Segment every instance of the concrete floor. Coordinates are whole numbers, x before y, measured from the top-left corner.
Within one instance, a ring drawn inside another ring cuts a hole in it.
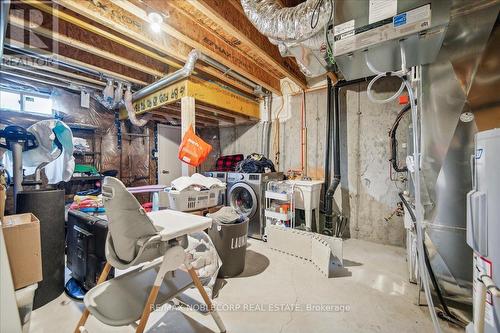
[[[432,332],[433,328],[426,307],[415,306],[417,287],[407,282],[404,249],[353,239],[346,241],[344,247],[344,259],[348,272],[345,276],[327,279],[316,270],[313,265],[296,258],[271,250],[261,241],[249,240],[246,269],[240,277],[219,281],[223,285],[216,300],[228,332],[251,333],[258,332],[267,333],[375,332]],[[57,299],[32,313],[31,333],[72,332],[82,311],[82,305],[69,300],[64,294]],[[217,332],[211,317],[183,308],[177,310],[153,312],[148,323],[149,332]],[[91,317],[86,326],[89,332],[134,332],[130,327],[107,327]],[[441,322],[444,332],[463,332],[463,330],[451,327],[446,322]],[[200,299],[193,289],[188,294]]]

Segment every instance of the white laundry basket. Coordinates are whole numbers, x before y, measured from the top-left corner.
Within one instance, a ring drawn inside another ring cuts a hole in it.
[[[181,191],[173,190],[166,189],[169,197],[170,209],[185,212],[194,211],[208,208],[213,207],[219,205],[219,199],[226,187],[213,187],[213,188],[205,190],[200,191],[191,189],[186,189]]]

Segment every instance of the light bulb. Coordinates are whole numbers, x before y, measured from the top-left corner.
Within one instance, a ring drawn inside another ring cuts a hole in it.
[[[155,12],[152,12],[148,14],[148,19],[150,23],[151,30],[156,33],[160,32],[161,30],[161,24],[163,23],[163,19],[161,15],[160,14]]]

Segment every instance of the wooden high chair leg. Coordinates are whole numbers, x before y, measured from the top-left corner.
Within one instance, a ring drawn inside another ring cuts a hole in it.
[[[212,316],[218,327],[221,333],[225,333],[226,329],[224,324],[221,318],[213,305],[196,272],[192,266],[187,266],[187,269],[195,285],[202,297],[204,301],[207,306],[208,310]]]
[[[74,333],[80,333],[80,327],[85,325],[86,322],[90,314],[90,313],[87,308],[85,308],[79,321],[76,328],[75,327]],[[108,276],[112,266],[107,262],[106,263],[96,284],[97,285],[102,283],[106,280]]]
[[[157,285],[154,285],[150,293],[144,308],[143,311],[139,324],[136,329],[136,333],[142,333],[144,330],[150,314],[152,311],[153,306],[156,300],[158,293],[159,293],[160,285],[156,286]]]
[[[169,255],[174,254],[175,256],[175,250],[171,249],[172,252],[166,252],[164,256],[162,264],[155,279],[154,283],[144,307],[142,315],[138,325],[136,329],[136,333],[142,333],[144,330],[151,312],[152,312],[156,299],[165,276],[173,267],[171,267],[170,262],[171,261]],[[184,250],[181,247],[178,248],[182,251]]]

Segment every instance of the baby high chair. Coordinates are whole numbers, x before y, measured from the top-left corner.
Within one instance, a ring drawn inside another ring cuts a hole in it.
[[[131,325],[136,327],[136,332],[143,333],[151,311],[156,307],[164,304],[194,284],[200,293],[220,331],[226,331],[223,323],[201,283],[196,272],[190,264],[184,249],[187,245],[187,234],[204,230],[211,226],[211,219],[190,214],[167,210],[146,213],[134,196],[128,192],[121,181],[113,177],[105,177],[102,189],[103,201],[108,221],[108,234],[106,242],[106,264],[95,287],[88,291],[84,299],[85,309],[76,328],[75,333],[85,329],[84,325],[90,313],[106,325],[121,326]],[[105,282],[111,267],[123,270],[137,265],[141,266]],[[180,269],[184,265],[187,272]]]

